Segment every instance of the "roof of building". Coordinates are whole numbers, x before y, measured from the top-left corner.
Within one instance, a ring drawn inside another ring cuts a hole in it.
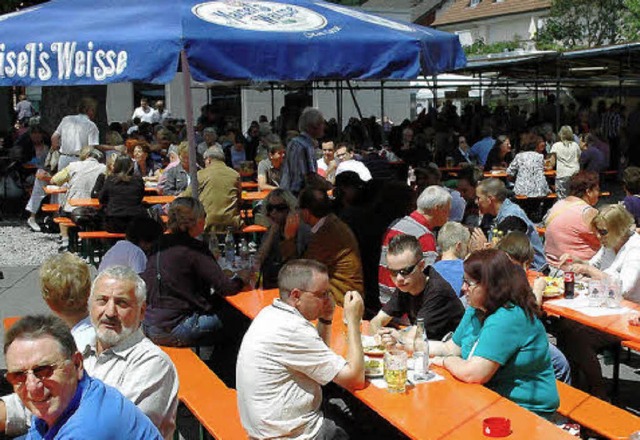
[[[470,0],[454,0],[453,4],[439,15],[438,13],[435,22],[431,25],[435,27],[467,22],[500,16],[510,15],[549,9],[551,6],[551,0],[480,0],[478,4],[474,6],[470,6]]]
[[[419,18],[433,9],[442,0],[369,0],[361,6],[362,8],[368,11],[395,10],[393,11],[403,10],[410,11],[411,21],[415,21]]]

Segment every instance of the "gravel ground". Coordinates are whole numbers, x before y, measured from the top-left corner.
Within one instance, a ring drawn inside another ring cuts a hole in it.
[[[46,258],[58,252],[58,234],[34,233],[26,224],[26,220],[0,224],[0,266],[13,266],[40,265]]]

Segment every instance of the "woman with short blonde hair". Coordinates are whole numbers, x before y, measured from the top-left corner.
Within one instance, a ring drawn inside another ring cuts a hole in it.
[[[556,168],[556,192],[559,198],[564,198],[567,194],[567,187],[569,179],[580,170],[579,160],[581,152],[579,145],[574,141],[573,132],[570,126],[562,126],[559,132],[560,141],[553,144],[550,151],[550,158],[551,166]]]

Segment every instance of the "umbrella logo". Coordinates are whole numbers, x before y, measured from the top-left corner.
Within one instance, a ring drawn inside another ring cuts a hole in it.
[[[409,26],[389,19],[366,13],[361,12],[355,9],[342,7],[331,3],[319,2],[315,2],[317,6],[323,7],[342,14],[359,19],[360,20],[374,24],[401,31],[409,32],[413,32],[416,30]]]
[[[328,23],[324,16],[306,8],[293,5],[266,1],[227,0],[222,2],[214,1],[198,4],[192,8],[193,14],[205,21],[215,24],[245,30],[275,32],[307,32],[322,29]]]

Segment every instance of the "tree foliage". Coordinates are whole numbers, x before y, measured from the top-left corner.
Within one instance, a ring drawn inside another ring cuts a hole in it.
[[[497,42],[488,44],[481,38],[477,39],[473,44],[464,47],[465,53],[467,56],[482,55],[515,51],[523,48],[523,41],[517,34],[512,41]]]
[[[549,16],[544,26],[537,34],[536,41],[540,49],[577,48],[594,47],[640,40],[640,0],[553,0]]]

